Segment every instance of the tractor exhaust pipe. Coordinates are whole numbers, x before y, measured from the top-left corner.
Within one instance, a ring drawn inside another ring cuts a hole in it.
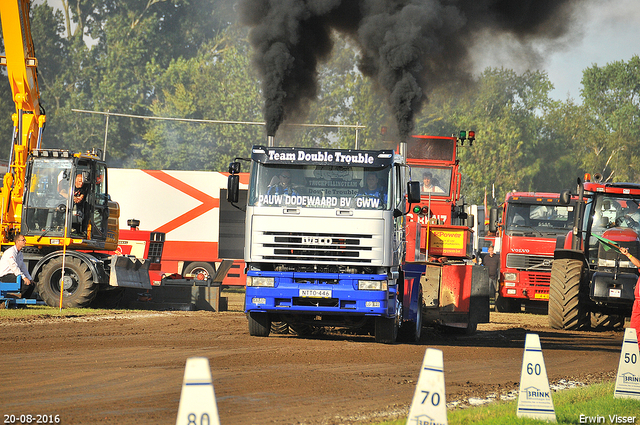
[[[275,136],[273,135],[268,135],[267,140],[268,143],[267,144],[268,147],[274,147],[275,145]]]

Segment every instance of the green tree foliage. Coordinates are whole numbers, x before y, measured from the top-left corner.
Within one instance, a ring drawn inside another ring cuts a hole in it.
[[[640,156],[640,146],[637,142],[640,132],[638,124],[640,120],[640,57],[636,54],[628,62],[620,61],[610,63],[602,67],[594,65],[583,72],[582,95],[588,116],[592,117],[591,128],[594,137],[586,142],[590,149],[584,157],[584,164],[592,167],[593,172],[601,172],[607,180],[640,182],[640,171],[637,166]]]
[[[31,6],[32,33],[39,63],[39,79],[42,101],[48,116],[43,146],[84,150],[104,146],[105,116],[74,113],[72,108],[117,113],[208,120],[263,122],[260,83],[251,68],[246,28],[237,27],[233,3],[223,0],[62,0],[63,10],[55,10],[44,1]],[[576,177],[585,171],[600,172],[613,181],[638,181],[640,176],[635,165],[640,157],[640,147],[637,143],[640,108],[640,57],[586,69],[583,75],[582,103],[553,101],[548,97],[553,85],[544,72],[488,68],[473,80],[428,88],[429,101],[416,118],[415,133],[448,136],[462,129],[476,129],[477,143],[460,148],[461,170],[464,174],[463,190],[468,202],[481,203],[485,189],[495,185],[498,201],[509,191],[557,191],[574,186]],[[278,145],[354,148],[356,131],[351,128],[323,128],[295,126],[300,123],[343,125],[361,124],[366,128],[358,130],[358,147],[373,149],[394,146],[399,142],[392,115],[380,90],[357,70],[359,51],[346,39],[335,37],[332,54],[318,70],[320,86],[317,100],[297,116],[289,117],[276,136]],[[110,116],[107,159],[110,166],[226,171],[228,162],[236,156],[248,156],[251,145],[266,143],[263,125],[202,124],[173,121],[144,120]],[[0,102],[0,155],[8,156],[14,104],[9,101]],[[0,83],[0,97],[8,100],[12,94],[5,78]]]
[[[220,37],[217,41],[203,47],[202,53],[193,58],[174,60],[158,80],[155,88],[157,95],[150,111],[156,116],[225,121],[262,122],[259,87],[251,73],[246,45],[242,43],[230,44],[228,38]],[[132,165],[142,168],[207,170],[218,171],[226,170],[229,162],[236,156],[248,156],[252,145],[266,143],[263,126],[252,125],[204,124],[167,121],[154,121],[144,134],[143,141],[135,144],[140,153]],[[161,73],[159,68],[150,63],[148,73]]]
[[[528,71],[518,76],[513,70],[488,68],[480,76],[474,88],[465,92],[464,102],[458,102],[455,124],[462,129],[476,129],[478,140],[473,147],[460,149],[461,168],[465,176],[465,192],[469,198],[477,203],[484,197],[484,189],[495,185],[498,199],[502,199],[507,191],[516,190],[529,191],[539,189],[535,184],[537,176],[545,171],[545,163],[552,154],[548,152],[548,140],[542,137],[540,130],[543,126],[543,117],[550,106],[549,93],[552,86],[545,73]]]

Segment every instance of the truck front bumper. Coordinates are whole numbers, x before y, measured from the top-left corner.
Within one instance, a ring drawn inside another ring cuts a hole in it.
[[[245,298],[245,312],[255,312],[259,311],[283,313],[328,314],[344,314],[379,316],[394,317],[396,309],[396,285],[388,286],[387,275],[379,275],[312,273],[282,272],[263,272],[249,271],[246,276],[274,277],[274,287],[258,286],[247,286]],[[359,289],[359,281],[371,282],[374,286],[379,285],[386,288],[382,290],[371,290]]]

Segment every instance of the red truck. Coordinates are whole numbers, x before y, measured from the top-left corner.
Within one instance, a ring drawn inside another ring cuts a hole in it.
[[[565,235],[573,226],[576,199],[572,199],[568,205],[560,204],[559,193],[510,192],[506,196],[502,212],[502,218],[497,230],[499,244],[496,248],[500,257],[499,287],[495,302],[495,310],[501,312],[520,312],[523,302],[526,308],[547,308],[548,304],[552,263],[557,238]]]
[[[407,163],[411,168],[411,180],[420,182],[421,200],[407,216],[407,244],[405,278],[409,281],[414,279],[420,282],[418,294],[408,291],[417,285],[405,285],[404,305],[408,305],[418,298],[422,306],[420,312],[423,317],[415,322],[436,323],[463,329],[468,334],[475,332],[478,323],[489,322],[489,281],[485,268],[473,262],[474,217],[468,213],[461,194],[462,175],[459,171],[459,161],[456,150],[466,142],[469,147],[475,139],[475,132],[461,132],[459,137],[414,136],[409,139],[407,145]]]

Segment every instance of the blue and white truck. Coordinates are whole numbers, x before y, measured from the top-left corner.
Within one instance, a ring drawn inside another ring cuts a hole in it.
[[[254,146],[252,150],[245,227],[245,260],[247,268],[246,303],[249,331],[252,336],[269,336],[272,322],[283,322],[299,332],[317,327],[339,327],[372,329],[377,342],[394,343],[402,325],[414,339],[419,339],[421,325],[421,302],[416,298],[403,307],[404,279],[403,266],[406,248],[406,214],[409,202],[418,202],[420,198],[419,182],[409,182],[409,169],[404,158],[390,150],[357,150]],[[230,202],[237,202],[240,162],[232,162],[230,166],[228,198]]]

